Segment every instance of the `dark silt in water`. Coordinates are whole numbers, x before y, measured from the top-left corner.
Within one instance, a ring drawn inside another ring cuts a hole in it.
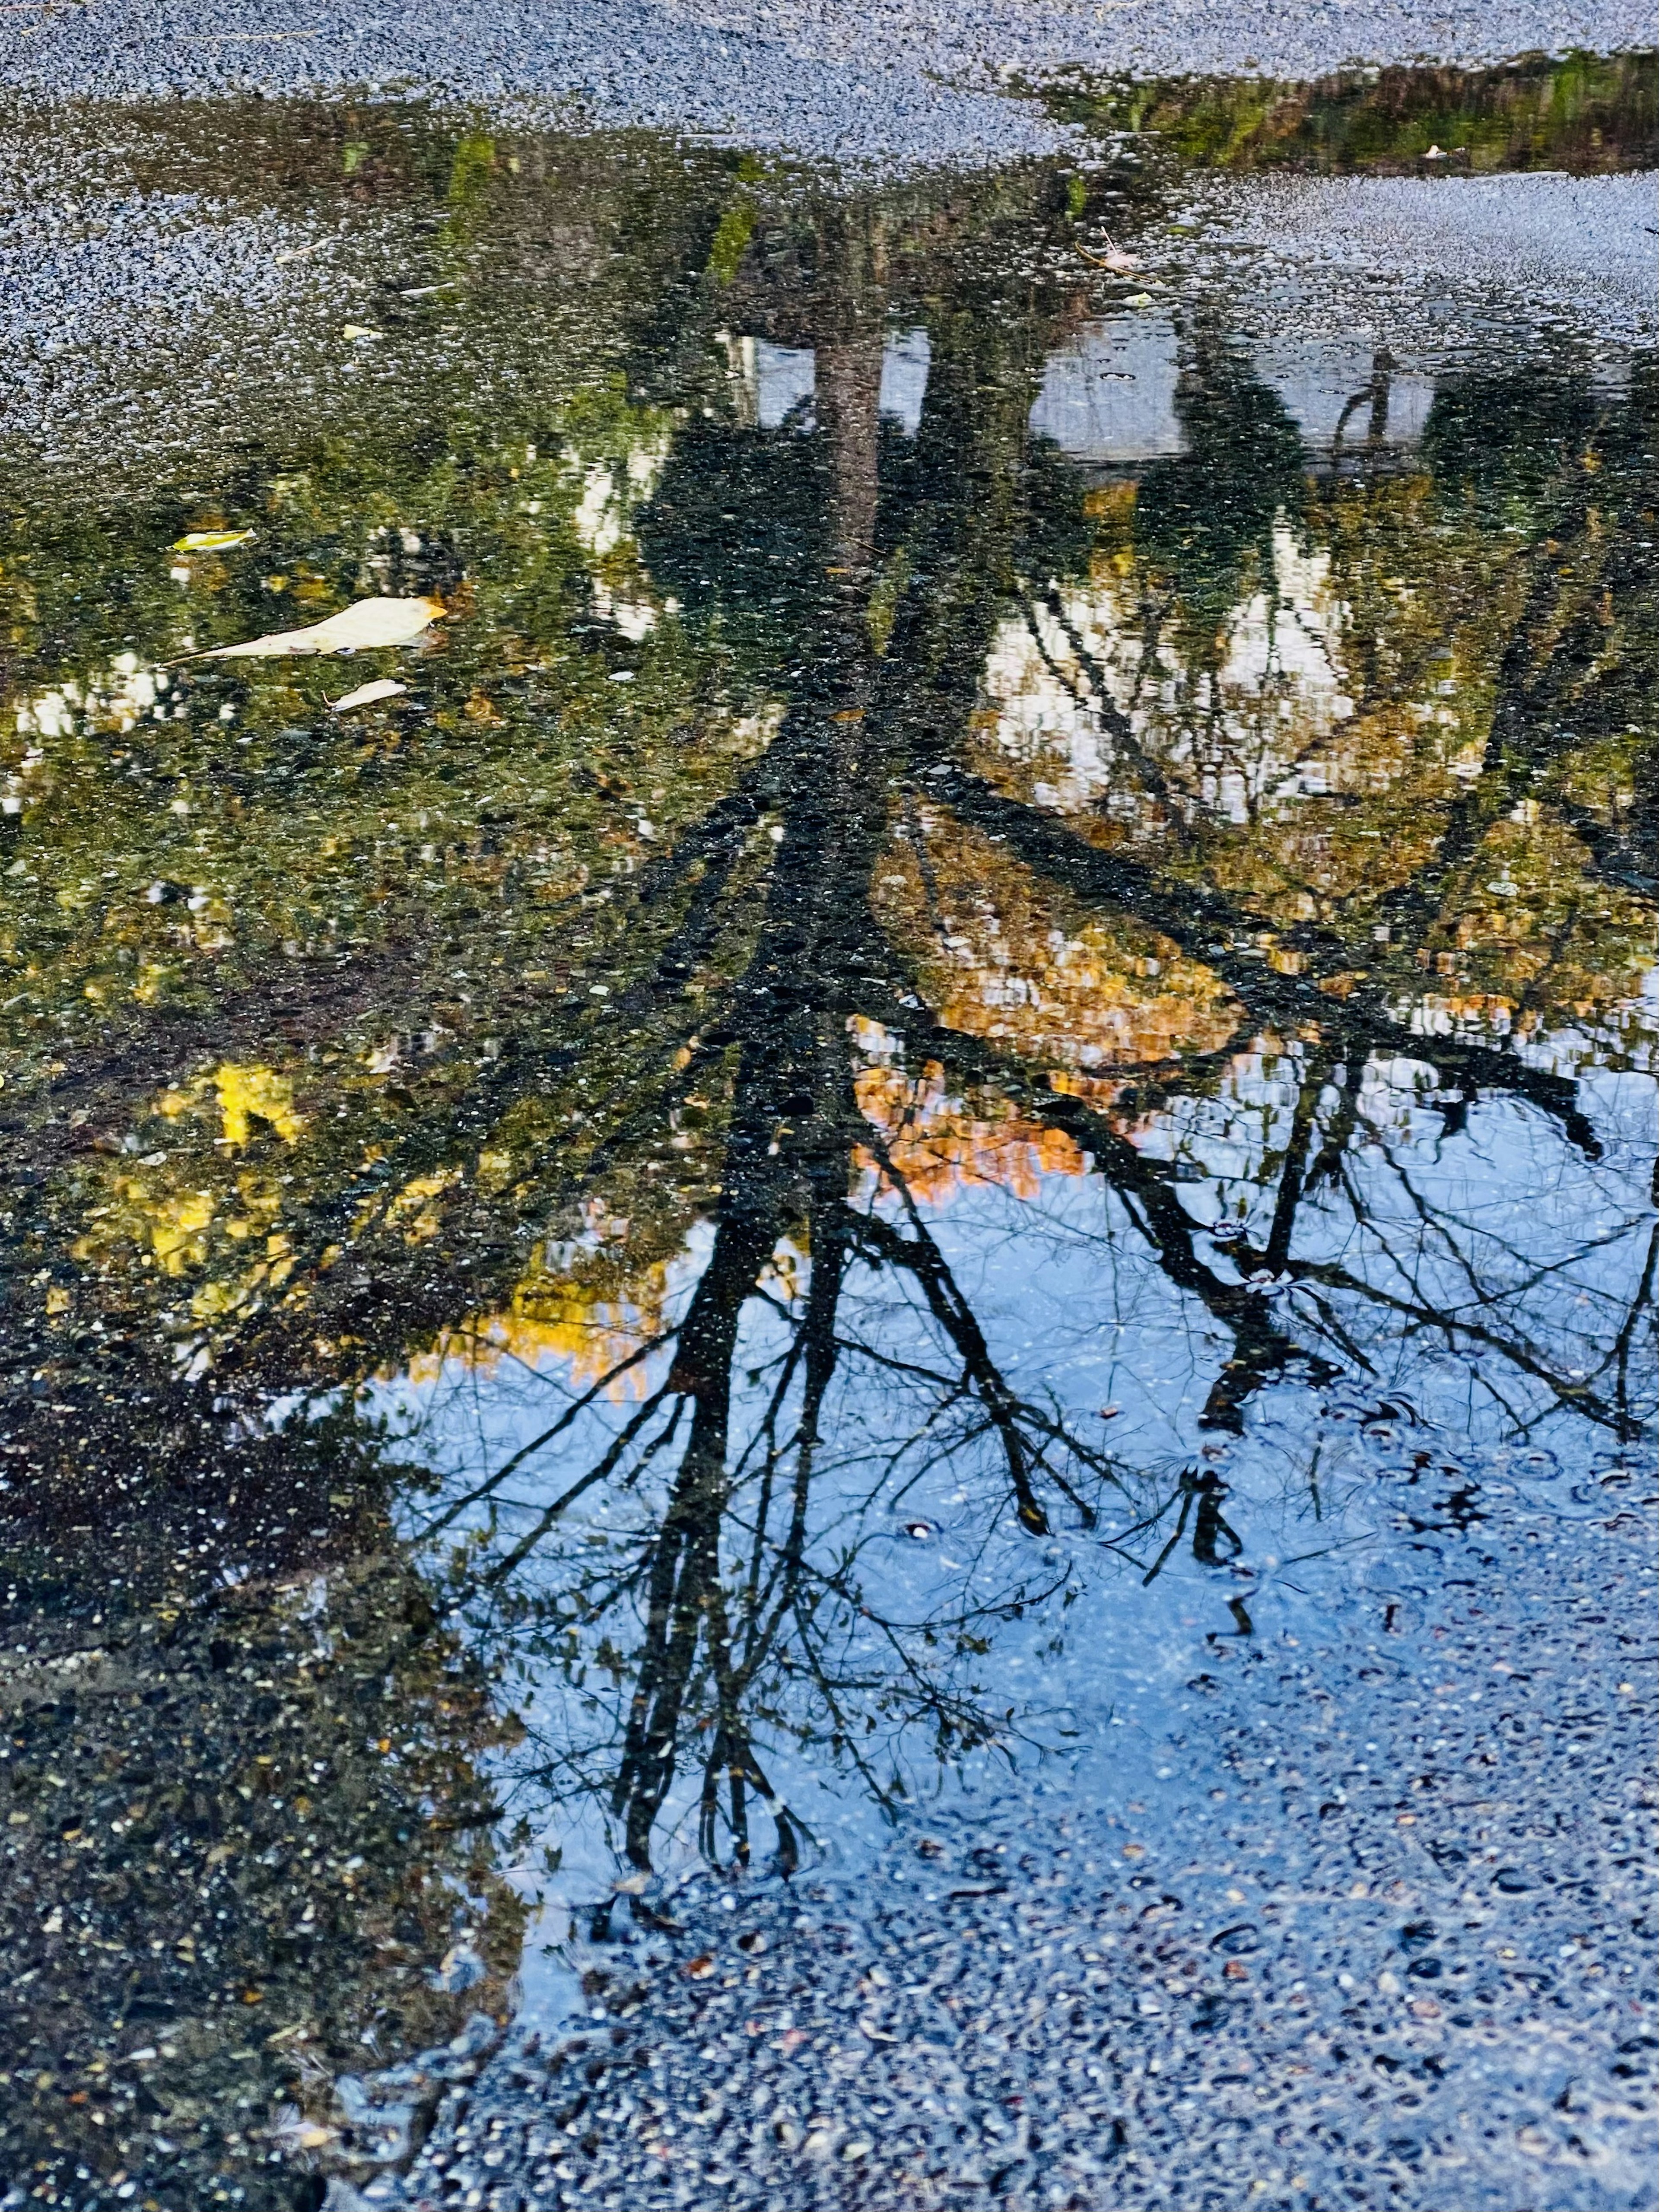
[[[6,1315],[0,1486],[6,1553],[2,2203],[164,2208],[534,2203],[1514,2205],[1509,2155],[1549,2205],[1643,2205],[1653,1990],[1645,1940],[1655,1341],[1659,693],[1652,336],[1598,327],[1596,239],[1549,263],[1542,185],[1618,227],[1651,148],[1653,71],[1643,59],[1309,88],[1060,88],[1054,112],[1097,131],[1075,158],[864,190],[653,137],[553,138],[386,106],[132,109],[98,128],[130,194],[212,193],[256,223],[338,227],[368,274],[296,309],[281,376],[229,357],[211,419],[169,440],[167,392],[118,390],[96,452],[38,410],[0,472]],[[1089,2063],[1073,2164],[988,1996],[914,2036],[973,2079],[977,2036],[1006,2069],[986,2137],[909,2158],[902,2092],[860,2132],[757,2090],[775,2167],[599,2086],[606,2064],[896,2066],[898,1982],[954,1912],[1008,1954],[1048,1881],[1075,1913],[1203,1926],[1119,2006],[1129,1952],[1087,1951],[1053,2012]],[[1358,2082],[1317,2140],[1160,2197],[1136,2157],[1146,2094],[1266,2027],[1262,1949]],[[1314,202],[1264,201],[1246,314],[1209,171],[1241,193],[1266,167],[1274,189],[1388,192],[1392,309],[1364,279],[1334,319]],[[912,1956],[847,1996],[841,2040],[765,1974],[792,1927],[832,1994],[846,1927],[902,1891]],[[345,657],[202,658],[376,597],[431,601],[423,635]],[[522,2095],[563,2067],[544,2130],[468,2168],[466,2084],[511,2063]],[[1506,2097],[1504,2144],[1452,2177],[1420,2107],[1446,2075],[1468,2129]]]

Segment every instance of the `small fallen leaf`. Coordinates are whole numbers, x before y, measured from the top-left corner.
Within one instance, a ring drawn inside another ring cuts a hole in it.
[[[208,529],[187,532],[173,542],[172,550],[179,551],[215,551],[225,550],[252,541],[256,534],[252,529]]]
[[[1143,291],[1127,295],[1123,304],[1132,308],[1142,309],[1152,307],[1154,303],[1150,295]]]
[[[348,340],[377,339],[384,334],[377,328],[353,324],[347,324],[343,327],[342,337]]]
[[[279,2108],[273,2124],[265,2131],[267,2139],[276,2143],[285,2152],[315,2149],[337,2139],[337,2130],[309,2119],[291,2105]]]
[[[690,1961],[685,1970],[689,1978],[699,1979],[710,1978],[714,1971],[714,1961],[711,1954],[702,1954]]]
[[[255,658],[309,653],[346,653],[409,644],[445,612],[442,601],[435,599],[376,597],[362,600],[313,626],[270,634],[240,644],[208,649],[183,658]]]
[[[364,684],[331,703],[331,711],[337,714],[405,693],[409,687],[393,679],[381,678]]]
[[[1086,260],[1115,274],[1127,275],[1139,269],[1141,264],[1138,257],[1112,246],[1104,255],[1097,255],[1080,246],[1078,250]]]

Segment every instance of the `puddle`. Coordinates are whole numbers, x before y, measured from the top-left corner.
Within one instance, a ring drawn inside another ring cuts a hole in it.
[[[1302,83],[1194,76],[1162,82],[1093,77],[1080,70],[1059,72],[1042,87],[1050,110],[1058,118],[1101,135],[1143,134],[1155,155],[1199,168],[1249,173],[1279,170],[1313,175],[1447,175],[1543,170],[1583,176],[1644,170],[1653,167],[1659,121],[1659,58],[1651,53],[1536,55],[1486,69],[1395,66],[1351,69]]]
[[[308,2206],[396,2166],[502,2034],[638,2012],[603,1945],[744,1896],[857,1893],[925,1818],[949,1836],[1034,1788],[1164,1838],[1192,1832],[1233,1755],[1182,1718],[1196,1696],[1245,1701],[1255,1655],[1417,1632],[1480,1547],[1619,1518],[1652,1462],[1658,1011],[1651,310],[1628,303],[1653,78],[1645,58],[1320,86],[1066,94],[1106,152],[860,193],[707,149],[459,128],[425,111],[285,108],[112,121],[100,191],[139,215],[220,178],[175,337],[212,323],[212,237],[337,240],[343,279],[272,295],[212,376],[146,394],[116,337],[143,291],[96,292],[61,370],[39,357],[0,478],[3,952],[11,1297],[0,1490],[9,1548],[6,2203]],[[215,657],[374,598],[431,602],[408,641],[338,656]],[[1392,308],[1345,242],[1373,217],[1306,195],[1395,194]],[[1559,190],[1592,192],[1575,266],[1511,252]],[[1474,173],[1423,182],[1423,138]]]

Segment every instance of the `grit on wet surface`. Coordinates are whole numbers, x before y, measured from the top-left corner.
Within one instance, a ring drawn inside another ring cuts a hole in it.
[[[1641,2141],[1650,2026],[1607,1968],[1652,1905],[1642,1858],[1644,1728],[1613,1696],[1583,1692],[1647,1644],[1653,1590],[1641,1522],[1600,1516],[1568,1547],[1548,1522],[1490,1539],[1411,1632],[1350,1653],[1286,1638],[1237,1665],[1238,1683],[1195,1679],[1189,1720],[1158,1755],[1176,1757],[1201,1735],[1226,1781],[1171,1821],[1066,1777],[1031,1796],[927,1814],[857,1878],[725,1887],[714,1875],[679,1892],[674,1922],[588,1951],[592,2027],[507,2051],[471,2094],[452,2100],[394,2203],[436,2207],[511,2178],[529,2201],[558,2200],[562,2183],[589,2203],[851,2207],[992,2203],[1227,2207],[1246,2203],[1508,2206],[1643,2202],[1639,2154],[1621,2173],[1620,2138]]]
[[[1650,55],[1359,70],[1316,81],[1060,74],[960,85],[1012,133],[975,167],[876,101],[854,173],[736,146],[498,111],[340,94],[325,68],[153,104],[132,41],[77,152],[50,106],[9,113],[9,349],[0,453],[0,896],[8,1309],[0,1427],[6,1590],[0,2202],[92,2207],[1060,2207],[1645,2208],[1653,2203],[1656,677]],[[804,53],[848,58],[850,13],[797,25]],[[96,31],[94,9],[40,27],[47,57]]]

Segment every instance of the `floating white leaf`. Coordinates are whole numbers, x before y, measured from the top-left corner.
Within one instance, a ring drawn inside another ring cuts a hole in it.
[[[172,550],[181,551],[216,551],[225,550],[250,542],[256,534],[252,529],[210,529],[189,532],[173,543]]]
[[[331,710],[337,714],[405,693],[409,687],[393,679],[380,678],[371,681],[358,687],[331,703]]]
[[[354,652],[408,644],[445,611],[439,599],[374,597],[360,601],[335,615],[307,628],[273,633],[243,643],[215,648],[191,657],[234,658]]]
[[[1111,245],[1109,240],[1107,252],[1099,255],[1079,245],[1077,249],[1081,257],[1096,266],[1120,275],[1127,275],[1139,270],[1142,266],[1139,258]]]

